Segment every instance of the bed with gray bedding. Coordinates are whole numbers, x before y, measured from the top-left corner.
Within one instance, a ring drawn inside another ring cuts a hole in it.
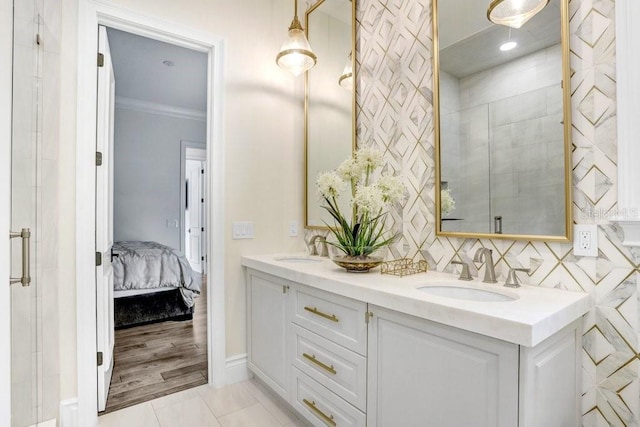
[[[113,245],[114,296],[115,326],[121,328],[165,320],[183,320],[192,318],[193,313],[194,299],[201,293],[201,275],[192,270],[186,258],[179,251],[156,242],[122,241]]]

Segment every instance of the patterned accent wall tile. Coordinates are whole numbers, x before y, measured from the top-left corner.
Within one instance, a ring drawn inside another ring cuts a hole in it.
[[[589,293],[595,305],[583,318],[583,381],[582,400],[583,426],[640,426],[640,367],[639,350],[640,332],[639,271],[640,249],[623,247],[621,229],[607,221],[617,207],[615,40],[615,2],[611,0],[570,0],[570,27],[573,163],[573,218],[575,223],[599,223],[599,257],[574,257],[571,244],[499,240],[442,238],[435,235],[435,206],[434,129],[432,99],[433,77],[431,62],[432,39],[431,2],[427,0],[359,0],[357,8],[357,51],[356,60],[358,76],[357,113],[358,144],[375,145],[384,150],[389,169],[405,176],[410,195],[407,202],[392,213],[394,224],[402,226],[403,237],[392,251],[393,255],[423,256],[434,270],[454,272],[450,260],[460,258],[469,264],[474,275],[484,273],[484,266],[472,263],[473,253],[481,246],[493,249],[497,272],[503,281],[510,267],[531,268],[530,276],[522,277],[522,283]]]
[[[393,223],[403,232],[403,237],[391,250],[394,256],[416,256],[420,248],[433,241],[433,229],[429,225],[435,220],[433,210],[428,207],[434,204],[433,193],[434,180],[433,169],[433,121],[431,81],[432,69],[430,49],[432,32],[429,19],[430,5],[419,2],[394,0],[386,2],[360,2],[357,13],[358,31],[358,123],[358,144],[375,146],[384,151],[389,173],[403,173],[410,194],[407,203],[392,213]]]

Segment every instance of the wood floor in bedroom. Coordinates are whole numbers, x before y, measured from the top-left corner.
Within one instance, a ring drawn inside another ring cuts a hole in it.
[[[207,352],[206,329],[207,312],[206,295],[206,280],[203,279],[203,292],[196,300],[193,320],[185,321],[169,321],[115,331],[114,367],[111,386],[109,391],[105,413],[114,411],[207,383]]]

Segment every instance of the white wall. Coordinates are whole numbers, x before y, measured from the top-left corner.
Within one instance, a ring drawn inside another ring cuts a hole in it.
[[[206,121],[173,117],[128,109],[116,108],[115,113],[114,174],[114,241],[129,240],[154,241],[180,250],[180,162],[181,140],[206,142]],[[167,220],[176,221],[177,227],[167,227]]]
[[[109,3],[140,14],[225,38],[224,138],[226,175],[225,226],[227,231],[225,244],[226,266],[226,341],[227,357],[245,353],[245,290],[240,258],[244,254],[302,250],[304,246],[301,238],[288,238],[288,221],[294,219],[302,222],[303,188],[302,79],[295,79],[277,67],[275,57],[284,39],[293,14],[292,2],[285,0],[253,0],[233,2],[226,0],[191,0],[188,5],[170,0],[118,0]],[[76,396],[76,347],[75,300],[75,199],[73,195],[76,139],[75,94],[77,58],[77,0],[65,2],[63,8],[62,91],[65,99],[61,109],[61,187],[69,190],[60,192],[62,215],[65,219],[60,228],[61,294],[66,310],[61,316],[61,399]],[[237,220],[254,220],[255,236],[254,240],[231,240],[231,222]]]

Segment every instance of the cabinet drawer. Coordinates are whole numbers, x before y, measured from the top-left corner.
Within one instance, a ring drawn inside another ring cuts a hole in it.
[[[291,329],[291,334],[293,365],[362,411],[366,410],[366,358],[301,327],[294,324]]]
[[[366,303],[354,300],[303,286],[294,286],[291,299],[293,316],[292,321],[301,326],[362,355],[366,355],[366,345],[367,327],[365,319]]]
[[[366,426],[366,418],[365,414],[349,404],[317,382],[312,379],[293,366],[293,405],[297,411],[301,414],[315,426],[320,427],[331,427]]]

